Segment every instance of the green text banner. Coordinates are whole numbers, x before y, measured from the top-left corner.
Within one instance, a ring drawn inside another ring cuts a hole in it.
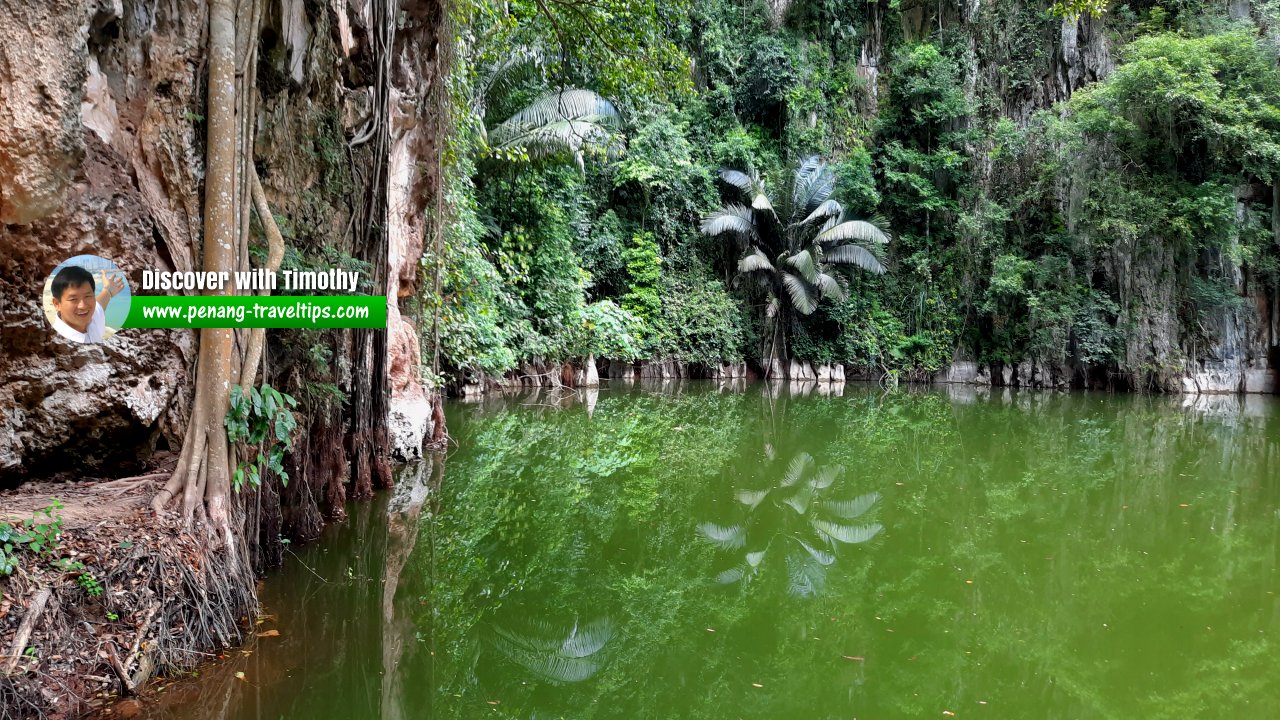
[[[133,296],[124,328],[386,328],[386,296]]]

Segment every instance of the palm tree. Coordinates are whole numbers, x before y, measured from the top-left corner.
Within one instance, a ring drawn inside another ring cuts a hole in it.
[[[863,543],[875,537],[883,529],[880,524],[855,525],[848,522],[867,513],[881,496],[875,492],[841,500],[833,487],[840,479],[844,469],[838,466],[818,469],[809,453],[802,452],[793,458],[780,482],[770,488],[737,490],[734,497],[745,509],[743,521],[732,525],[701,524],[698,528],[703,537],[721,549],[732,554],[733,564],[715,577],[720,584],[747,583],[758,577],[769,556],[781,556],[785,559],[790,594],[803,597],[816,595],[825,588],[826,569],[835,562],[839,546]]]
[[[771,375],[777,363],[787,358],[786,331],[797,315],[812,314],[823,297],[836,300],[845,298],[845,287],[838,275],[838,268],[853,267],[881,275],[886,270],[879,257],[879,247],[890,241],[887,233],[868,221],[846,219],[842,204],[831,198],[836,178],[830,167],[816,155],[802,161],[794,174],[791,192],[778,203],[771,199],[763,180],[754,172],[723,169],[719,176],[748,199],[750,204],[729,203],[704,218],[700,230],[709,236],[728,236],[745,252],[737,267],[742,274],[755,274],[770,298],[764,314],[771,327],[766,362]]]
[[[534,50],[518,49],[503,60],[483,70],[472,95],[472,112],[480,119],[479,128],[491,156],[502,158],[525,157],[529,160],[569,156],[582,171],[586,154],[615,158],[621,153],[622,146],[616,130],[622,118],[611,102],[589,89],[566,88],[545,93],[496,124],[488,126],[489,116],[495,109],[508,105],[512,94],[521,88],[542,83],[542,56]]]

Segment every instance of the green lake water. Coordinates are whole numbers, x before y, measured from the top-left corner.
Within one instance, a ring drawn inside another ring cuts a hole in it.
[[[265,636],[153,699],[145,713],[152,718],[423,718],[783,720],[906,718],[1269,718],[1280,716],[1280,408],[1272,398],[1183,398],[946,389],[885,391],[851,384],[838,394],[749,384],[725,391],[708,382],[683,385],[521,396],[447,408],[455,446],[445,461],[404,467],[396,496],[351,508],[351,519],[293,557],[264,583]]]

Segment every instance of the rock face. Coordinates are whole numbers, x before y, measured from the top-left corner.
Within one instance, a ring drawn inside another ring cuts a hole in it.
[[[120,471],[119,463],[145,455],[162,439],[174,448],[184,435],[196,338],[192,331],[124,330],[99,346],[79,346],[58,338],[42,316],[40,298],[45,277],[60,261],[87,252],[114,260],[138,290],[143,270],[196,270],[202,234],[206,3],[129,0],[0,0],[0,77],[0,438],[0,483],[64,469]],[[386,365],[391,395],[390,434],[400,456],[416,458],[431,428],[431,399],[419,382],[419,333],[401,305],[415,293],[429,207],[439,188],[438,110],[443,86],[436,76],[443,5],[413,0],[399,3],[393,42],[387,50],[388,99],[375,103],[370,0],[324,3],[264,2],[261,34],[245,40],[259,47],[253,120],[258,132],[252,154],[274,213],[289,219],[285,242],[313,257],[352,254],[354,215],[365,211],[363,187],[378,156],[385,160],[387,220],[364,225],[385,226],[388,311]],[[317,348],[330,353],[331,381],[346,392],[352,379],[350,332],[331,331]],[[299,392],[289,372],[299,350],[281,345],[284,335],[272,332],[266,354],[269,381],[286,391]],[[372,127],[386,129],[386,145],[355,140]],[[334,416],[326,421],[339,428],[345,418]]]
[[[432,403],[417,377],[422,361],[416,325],[400,311],[400,303],[417,294],[417,271],[423,250],[427,201],[439,191],[439,172],[419,172],[419,166],[438,156],[436,125],[428,114],[444,106],[437,97],[440,86],[435,75],[437,47],[434,30],[441,25],[442,5],[429,2],[408,2],[403,5],[404,17],[396,50],[390,102],[392,107],[388,194],[389,222],[387,292],[391,402],[389,424],[394,455],[402,459],[420,458],[423,442],[432,433]]]
[[[87,19],[88,9],[81,0],[56,0],[36,4],[22,0],[4,0],[0,2],[0,31],[7,40],[0,48],[0,224],[28,224],[50,216],[59,210],[85,151],[80,116],[87,71],[87,35],[80,27]]]
[[[4,43],[0,50],[0,298],[0,410],[5,418],[0,433],[0,481],[66,469],[89,475],[109,465],[127,467],[150,452],[160,433],[180,437],[184,418],[171,410],[186,391],[195,338],[190,331],[122,331],[101,345],[80,345],[62,339],[48,326],[40,302],[46,277],[59,262],[78,254],[96,254],[115,261],[137,288],[143,269],[170,268],[178,257],[156,239],[167,234],[157,216],[171,214],[171,206],[146,191],[148,181],[171,187],[174,197],[195,189],[190,169],[160,162],[152,173],[145,158],[170,158],[190,150],[192,133],[177,131],[162,145],[155,139],[172,131],[183,89],[171,86],[171,97],[152,100],[154,78],[140,67],[128,100],[113,105],[122,115],[105,115],[97,31],[123,22],[119,6],[74,2],[32,3],[0,2],[0,34],[24,41]],[[183,56],[181,37],[156,42],[154,57]],[[82,123],[82,113],[92,117],[93,130]]]

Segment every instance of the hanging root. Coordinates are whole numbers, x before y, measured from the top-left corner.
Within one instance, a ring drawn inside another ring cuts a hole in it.
[[[283,237],[275,221],[257,173],[252,163],[245,163],[250,176],[251,190],[255,208],[265,230],[268,241],[268,256],[265,268],[272,272],[277,271],[282,263],[285,248]],[[265,343],[265,328],[254,328],[252,330],[240,376],[239,383],[242,387],[254,385],[258,371]]]

